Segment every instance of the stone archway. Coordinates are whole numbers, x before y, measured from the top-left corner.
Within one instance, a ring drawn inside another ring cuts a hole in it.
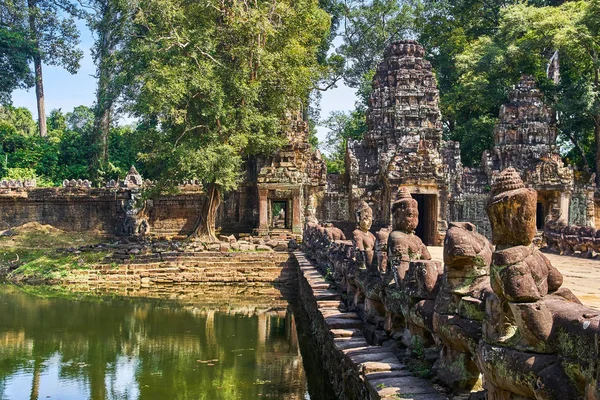
[[[302,222],[301,213],[302,207],[301,202],[302,198],[301,193],[301,188],[297,185],[288,185],[264,184],[259,186],[258,195],[259,193],[259,226],[257,232],[260,235],[267,235],[270,231],[277,230],[288,230],[295,234],[302,234]],[[274,223],[275,216],[273,212],[275,205],[284,205],[284,214],[283,227],[275,226]]]

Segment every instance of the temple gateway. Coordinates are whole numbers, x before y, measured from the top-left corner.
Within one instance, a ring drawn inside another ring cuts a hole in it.
[[[556,143],[557,133],[554,111],[546,105],[533,77],[525,75],[509,93],[508,101],[501,109],[498,122],[494,130],[494,148],[482,154],[481,167],[467,168],[462,165],[459,142],[443,141],[437,82],[430,63],[424,57],[425,51],[417,42],[408,40],[393,43],[387,50],[375,74],[367,116],[368,130],[362,140],[348,143],[345,175],[327,174],[325,164],[318,151],[313,150],[308,142],[308,123],[300,116],[291,119],[288,134],[289,144],[271,157],[248,160],[245,183],[234,193],[227,196],[219,214],[223,231],[253,231],[261,235],[279,233],[299,234],[308,221],[332,222],[350,232],[353,211],[362,200],[373,208],[373,229],[391,225],[390,206],[396,198],[398,187],[406,187],[417,202],[421,221],[416,232],[426,245],[441,245],[450,221],[472,221],[478,230],[489,237],[491,227],[483,209],[495,176],[507,167],[514,167],[522,177],[526,186],[538,191],[536,219],[539,231],[554,208],[568,224],[595,227],[595,220],[600,217],[600,196],[596,195],[594,177],[576,171],[562,162]]]

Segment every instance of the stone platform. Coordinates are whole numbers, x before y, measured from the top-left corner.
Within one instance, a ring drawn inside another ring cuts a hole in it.
[[[548,253],[543,253],[562,274],[564,278],[564,286],[569,288],[581,301],[585,305],[595,309],[600,310],[600,260],[586,259],[578,257],[565,256]],[[443,247],[433,246],[428,246],[432,259],[443,262]]]

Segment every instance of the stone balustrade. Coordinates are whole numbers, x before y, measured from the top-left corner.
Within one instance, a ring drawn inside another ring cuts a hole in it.
[[[543,237],[546,243],[546,248],[549,252],[562,255],[579,256],[585,258],[600,258],[600,230],[588,226],[568,225],[564,220],[559,217],[557,210],[553,210],[552,216],[545,224]]]
[[[396,206],[394,232],[376,232],[374,267],[365,265],[365,252],[353,241],[337,239],[323,226],[316,224],[306,225],[303,244],[306,255],[323,274],[330,277],[338,291],[345,295],[348,308],[357,310],[361,317],[397,340],[398,346],[435,356],[434,370],[438,379],[458,394],[485,390],[487,400],[556,399],[600,399],[600,346],[600,312],[583,305],[569,289],[562,287],[562,276],[544,255],[532,245],[535,229],[536,191],[525,187],[515,170],[509,168],[501,173],[492,189],[486,205],[492,228],[492,237],[496,248],[468,222],[450,224],[444,244],[444,264],[430,260],[427,254],[414,252],[419,245],[409,230],[398,229],[412,225],[396,222],[397,217],[408,220],[412,213],[409,199],[404,199],[405,207]]]

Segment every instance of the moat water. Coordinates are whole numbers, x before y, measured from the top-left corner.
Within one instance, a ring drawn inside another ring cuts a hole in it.
[[[73,298],[41,296],[38,288],[35,294],[14,286],[0,285],[0,400],[41,399],[71,400],[132,399],[310,399],[315,400],[332,398],[326,389],[318,384],[320,377],[306,374],[300,349],[304,334],[299,334],[291,307],[280,309],[253,307],[251,297],[244,306],[232,307],[225,298],[220,305],[205,306],[157,299],[153,300],[134,298]],[[320,371],[306,368],[311,374],[320,375]],[[313,366],[316,360],[307,360]]]

